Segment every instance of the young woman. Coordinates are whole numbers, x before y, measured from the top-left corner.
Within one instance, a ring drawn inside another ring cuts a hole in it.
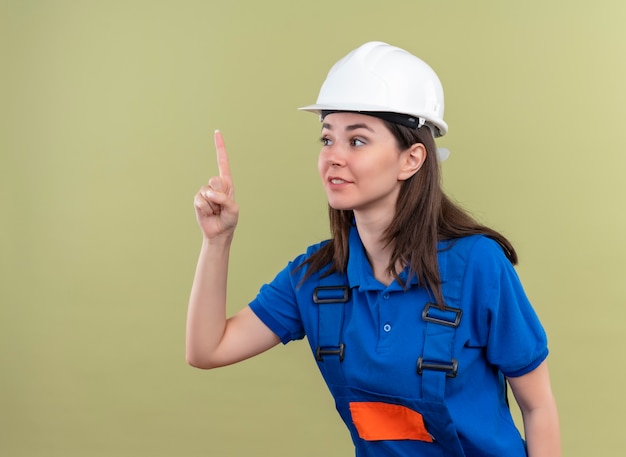
[[[312,246],[286,266],[270,284],[264,285],[252,303],[228,319],[225,312],[229,250],[239,215],[224,142],[219,131],[215,135],[219,172],[196,194],[194,203],[203,241],[190,299],[187,326],[187,360],[193,367],[212,368],[243,361],[276,345],[306,336],[341,415],[351,433],[358,456],[560,456],[559,423],[546,363],[547,338],[513,268],[518,256],[509,241],[495,231],[476,222],[442,193],[438,163],[447,155],[435,145],[434,139],[448,132],[443,117],[443,91],[436,73],[422,61],[402,49],[374,41],[357,48],[332,67],[315,104],[302,109],[318,113],[322,121],[322,146],[317,166],[328,198],[332,239]],[[523,414],[525,441],[517,430],[508,409],[507,380]]]

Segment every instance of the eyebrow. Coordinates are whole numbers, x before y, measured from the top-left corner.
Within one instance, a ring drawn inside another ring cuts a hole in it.
[[[354,124],[346,126],[345,130],[347,131],[351,131],[355,130],[362,129],[362,128],[370,131],[374,133],[374,130],[366,124],[364,123],[357,123],[359,124]],[[322,125],[322,129],[325,129],[332,130],[332,126],[331,125],[327,123],[323,123]]]

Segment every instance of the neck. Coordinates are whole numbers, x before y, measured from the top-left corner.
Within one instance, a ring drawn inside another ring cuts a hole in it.
[[[373,217],[355,213],[355,219],[360,238],[364,247],[375,277],[383,284],[388,285],[394,280],[393,275],[388,272],[388,268],[390,261],[393,248],[391,244],[385,245],[381,240],[385,231],[391,219],[379,216]]]

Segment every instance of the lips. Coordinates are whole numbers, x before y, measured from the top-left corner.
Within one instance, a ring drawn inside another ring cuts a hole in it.
[[[338,185],[347,184],[351,182],[342,178],[336,177],[329,177],[328,180],[329,183],[334,185]]]

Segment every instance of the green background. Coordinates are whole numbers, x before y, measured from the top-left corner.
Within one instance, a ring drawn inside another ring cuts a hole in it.
[[[409,49],[434,66],[444,83],[449,134],[439,142],[453,153],[443,167],[446,191],[479,218],[509,236],[522,256],[518,272],[550,336],[552,380],[561,415],[564,456],[621,455],[626,451],[626,434],[622,431],[626,296],[625,131],[626,113],[626,3],[619,1],[337,1],[250,0],[208,1],[71,1],[1,0],[0,5],[0,219],[0,456],[349,456],[352,446],[304,342],[282,346],[237,366],[206,372],[189,368],[184,361],[184,331],[187,300],[201,238],[193,215],[192,196],[217,171],[212,140],[213,129],[224,131],[242,215],[232,255],[229,309],[235,311],[254,297],[259,287],[307,246],[327,236],[325,200],[316,172],[319,126],[316,116],[295,109],[314,101],[326,73],[334,62],[364,41],[381,40]]]

